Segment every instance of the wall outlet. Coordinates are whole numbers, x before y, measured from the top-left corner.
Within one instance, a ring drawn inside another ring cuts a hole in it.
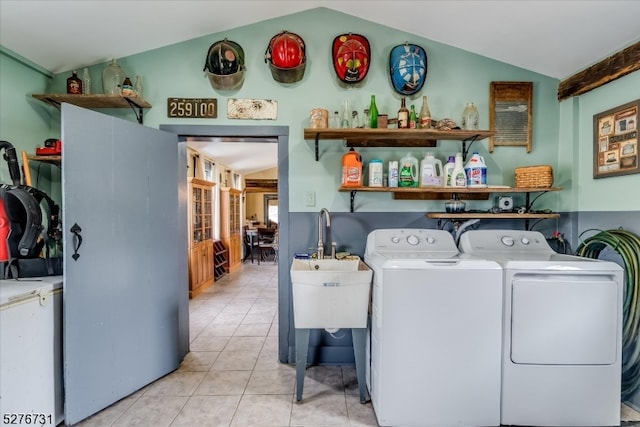
[[[316,204],[315,196],[315,192],[311,191],[308,191],[304,193],[305,206],[310,207],[314,207]]]

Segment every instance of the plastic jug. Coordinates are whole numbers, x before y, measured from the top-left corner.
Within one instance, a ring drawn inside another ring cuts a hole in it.
[[[383,161],[379,159],[374,159],[369,162],[369,187],[383,187]]]
[[[418,187],[419,180],[418,169],[418,160],[409,153],[400,160],[399,181],[399,187]]]
[[[362,186],[363,172],[362,159],[359,153],[358,153],[352,148],[342,156],[342,186],[347,187],[358,187]]]
[[[467,177],[467,187],[475,188],[482,187],[487,187],[487,168],[483,158],[475,151],[472,156],[469,160],[465,166],[465,170]]]
[[[421,168],[420,187],[441,187],[443,182],[443,166],[441,160],[434,157],[433,153],[427,152],[421,163]]]

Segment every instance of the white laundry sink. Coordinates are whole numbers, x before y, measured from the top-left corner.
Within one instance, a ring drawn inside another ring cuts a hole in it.
[[[366,328],[371,285],[373,273],[369,267],[359,259],[338,260],[334,259],[310,260],[294,259],[290,272],[293,290],[294,328],[322,328],[326,329],[345,328]]]

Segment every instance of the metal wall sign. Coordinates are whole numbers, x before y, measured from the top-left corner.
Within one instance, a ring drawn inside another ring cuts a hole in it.
[[[167,98],[167,117],[178,118],[217,118],[217,99],[213,98]]]
[[[243,119],[266,120],[277,120],[277,100],[240,99],[230,98],[227,104],[227,117],[230,119]]]

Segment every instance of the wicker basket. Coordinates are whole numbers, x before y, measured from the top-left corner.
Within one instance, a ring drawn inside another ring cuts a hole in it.
[[[541,165],[537,166],[532,166],[515,168],[515,188],[544,188],[551,187],[553,183],[553,174],[552,167],[548,165]]]

